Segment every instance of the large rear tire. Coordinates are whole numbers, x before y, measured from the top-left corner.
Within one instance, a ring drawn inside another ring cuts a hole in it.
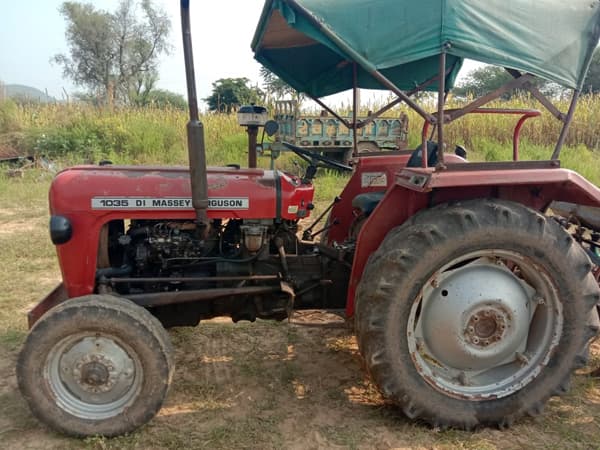
[[[400,405],[407,416],[422,419],[437,427],[454,427],[464,429],[492,425],[504,427],[525,414],[538,415],[550,396],[563,394],[568,390],[572,371],[586,364],[588,344],[598,329],[587,321],[600,296],[598,286],[590,271],[591,265],[585,253],[555,221],[519,204],[497,200],[473,200],[450,205],[446,204],[420,212],[406,223],[390,231],[366,266],[357,294],[355,321],[359,346],[369,372],[385,397]]]
[[[132,431],[149,421],[158,412],[168,392],[174,367],[172,349],[167,332],[149,312],[127,300],[105,295],[91,295],[67,301],[44,315],[31,330],[20,353],[17,364],[17,376],[19,387],[33,414],[41,421],[58,431],[72,436],[89,436],[93,435],[114,436]]]

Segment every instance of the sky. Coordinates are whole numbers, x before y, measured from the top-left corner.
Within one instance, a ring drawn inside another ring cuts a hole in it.
[[[65,36],[66,23],[58,10],[64,0],[27,0],[21,1],[3,0],[1,9],[0,46],[0,80],[7,84],[24,84],[48,91],[49,95],[60,99],[64,98],[63,89],[69,93],[83,90],[62,77],[62,68],[50,63],[52,56],[61,53],[69,54]],[[260,66],[253,58],[250,45],[265,0],[191,0],[190,8],[197,89],[199,98],[210,96],[212,83],[220,78],[245,77],[260,85],[259,70]],[[173,47],[171,54],[160,58],[158,88],[167,89],[182,94],[186,92],[179,8],[179,0],[154,0],[154,4],[165,10],[171,19],[172,29],[169,39]],[[114,11],[120,0],[93,0],[96,8]],[[462,74],[474,66],[467,63]]]
[[[65,36],[66,23],[58,11],[63,0],[42,0],[12,1],[2,1],[0,36],[0,80],[7,84],[26,84],[42,90],[47,89],[49,94],[57,98],[63,98],[63,88],[68,92],[82,90],[63,77],[61,68],[49,62],[52,56],[61,53],[69,54]],[[254,61],[250,46],[251,40],[262,9],[263,0],[232,0],[204,1],[192,0],[190,9],[198,94],[201,98],[210,95],[212,82],[220,78],[233,77],[246,77],[259,83],[259,64]],[[160,79],[157,87],[184,94],[186,90],[179,10],[179,0],[154,0],[154,4],[165,10],[171,18],[172,28],[169,40],[173,47],[171,54],[160,58]],[[114,11],[119,0],[96,0],[92,3],[99,9]]]

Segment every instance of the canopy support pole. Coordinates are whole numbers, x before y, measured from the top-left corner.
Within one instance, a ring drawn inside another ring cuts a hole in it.
[[[357,133],[357,126],[358,102],[358,83],[357,66],[356,61],[353,65],[353,113],[352,117],[353,143],[353,157],[358,157],[358,151],[357,140],[358,142]]]
[[[577,103],[579,98],[580,92],[579,90],[574,90],[573,95],[569,109],[557,143],[551,158],[553,160],[557,160],[560,156],[561,149],[563,145],[567,135],[570,125],[573,119]]]
[[[500,97],[505,93],[521,87],[526,83],[532,80],[534,76],[530,74],[526,74],[510,81],[494,91],[475,100],[464,107],[455,111],[449,115],[450,117],[449,122],[453,121],[463,116],[468,114],[486,104]]]
[[[308,22],[330,39],[344,52],[363,69],[376,79],[380,83],[388,89],[393,92],[405,102],[423,118],[431,123],[435,123],[436,118],[428,113],[409,97],[392,82],[388,79],[371,64],[358,52],[352,48],[336,34],[331,30],[322,22],[317,19],[314,15],[296,0],[287,0],[290,6],[303,16]]]
[[[445,102],[446,54],[445,50],[440,53],[439,65],[438,98],[437,126],[438,144],[437,152],[438,154],[438,158],[437,167],[441,169],[445,168],[444,159],[444,127],[445,119],[444,114]]]
[[[358,128],[362,128],[368,124],[372,122],[378,117],[403,101],[401,98],[397,98],[386,105],[377,111],[372,113],[358,124]],[[410,90],[405,92],[407,96],[411,97],[415,94],[421,91],[438,80],[439,76],[440,75],[436,75],[417,86]],[[454,69],[455,65],[453,65],[447,69],[445,74],[446,78]]]
[[[529,83],[523,87],[536,99],[557,119],[564,122],[566,115],[559,110],[535,85]],[[522,73],[514,69],[508,68],[504,69],[514,78],[518,78],[522,76]]]
[[[350,129],[352,125],[344,118],[337,114],[334,110],[319,99],[308,94],[304,94],[306,95],[312,100],[314,101],[330,113],[337,119],[345,126]]]

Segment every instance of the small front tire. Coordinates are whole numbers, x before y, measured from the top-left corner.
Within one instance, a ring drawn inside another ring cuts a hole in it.
[[[172,349],[167,332],[149,312],[127,300],[107,295],[91,295],[67,301],[45,314],[32,328],[20,353],[17,364],[17,377],[20,390],[34,415],[45,424],[64,434],[81,437],[94,435],[113,436],[130,432],[152,419],[161,407],[169,389],[173,371]]]

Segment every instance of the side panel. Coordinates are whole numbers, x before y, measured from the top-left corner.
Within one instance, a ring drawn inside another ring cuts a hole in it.
[[[405,166],[412,152],[403,152],[392,156],[373,156],[361,158],[357,158],[354,172],[340,195],[341,201],[333,207],[330,214],[331,222],[335,219],[339,222],[328,230],[328,242],[342,242],[347,238],[350,226],[354,218],[352,200],[361,193],[384,191],[394,184],[396,174]]]
[[[356,163],[354,172],[340,195],[342,200],[333,207],[330,215],[331,219],[338,219],[338,224],[329,229],[327,242],[343,242],[348,236],[350,227],[355,217],[352,206],[352,201],[358,194],[380,191],[385,191],[395,184],[397,174],[405,167],[414,150],[408,150],[385,155],[360,157],[355,159]],[[465,163],[465,160],[453,154],[445,154],[447,164]]]

